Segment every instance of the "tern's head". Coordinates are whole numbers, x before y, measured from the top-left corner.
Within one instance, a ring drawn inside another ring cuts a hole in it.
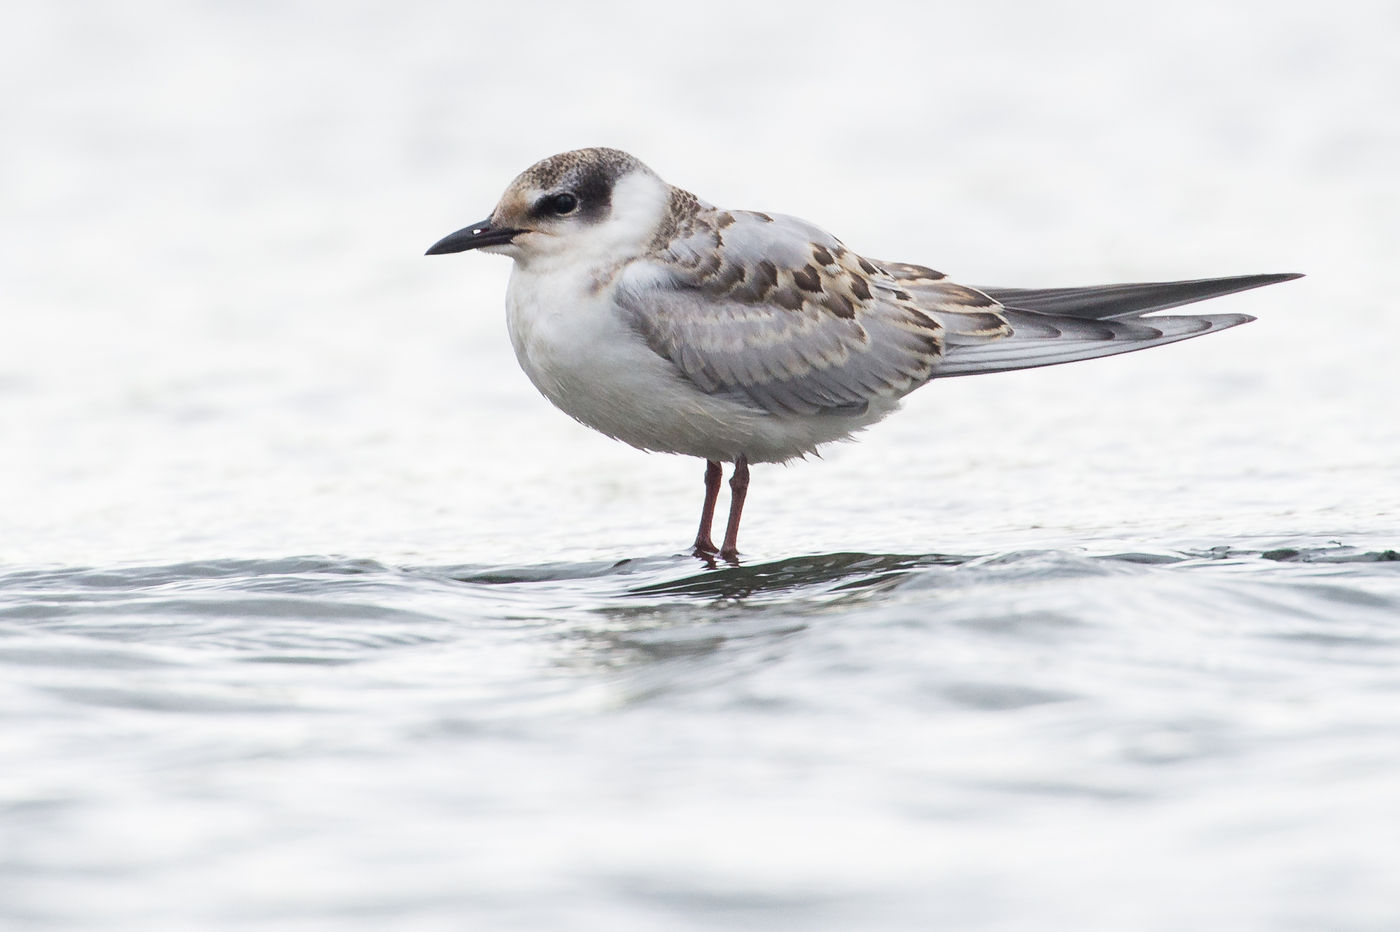
[[[640,161],[625,152],[608,148],[586,148],[556,155],[539,162],[520,174],[509,186],[489,218],[444,237],[427,251],[431,255],[476,249],[509,255],[523,265],[564,255],[569,261],[606,263],[630,258],[646,251],[670,201],[670,187]]]

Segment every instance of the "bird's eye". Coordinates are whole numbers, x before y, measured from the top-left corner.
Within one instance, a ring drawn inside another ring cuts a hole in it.
[[[545,199],[545,205],[550,212],[560,216],[572,213],[578,206],[577,196],[567,192],[552,195]]]

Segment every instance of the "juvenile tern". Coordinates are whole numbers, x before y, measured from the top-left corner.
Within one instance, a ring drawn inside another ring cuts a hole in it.
[[[1052,365],[1166,345],[1254,320],[1243,314],[1145,316],[1185,304],[1300,277],[1295,274],[1269,274],[1174,282],[1038,289],[962,286],[925,266],[865,258],[807,221],[777,214],[718,208],[666,182],[635,157],[613,148],[586,148],[545,158],[516,177],[487,219],[452,233],[429,248],[428,256],[478,249],[515,260],[505,301],[510,338],[520,366],[543,395],[577,421],[640,449],[689,455],[705,459],[705,497],[693,553],[737,561],[739,526],[752,463],[785,462],[849,436],[894,412],[903,396],[934,379]],[[723,542],[716,548],[710,534],[724,463],[732,463],[731,504]]]

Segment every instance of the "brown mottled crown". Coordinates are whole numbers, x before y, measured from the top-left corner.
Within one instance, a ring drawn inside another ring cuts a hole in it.
[[[652,174],[656,174],[642,162],[624,151],[603,147],[591,147],[560,153],[540,161],[523,172],[518,179],[540,189],[550,189],[569,179],[590,176],[603,176],[613,180],[634,171],[642,171]]]

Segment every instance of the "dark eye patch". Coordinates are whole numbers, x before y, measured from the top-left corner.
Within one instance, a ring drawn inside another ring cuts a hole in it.
[[[539,218],[576,217],[584,223],[596,222],[609,213],[613,186],[615,179],[606,166],[588,166],[565,173],[560,177],[546,179],[542,184],[554,189],[553,193],[543,194],[533,203],[531,214]]]
[[[544,196],[536,204],[536,212],[541,215],[565,216],[571,214],[578,208],[579,204],[577,196],[570,192],[561,192]]]

